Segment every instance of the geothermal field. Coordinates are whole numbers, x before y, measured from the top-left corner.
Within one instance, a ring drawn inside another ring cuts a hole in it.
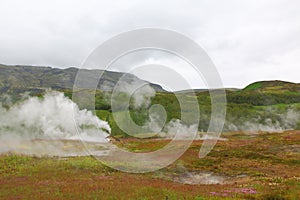
[[[225,0],[149,0],[88,0],[1,0],[0,9],[0,200],[300,200],[300,22],[300,0]]]
[[[76,147],[75,151],[70,150],[80,144],[76,142],[62,141],[58,144],[52,140],[49,145],[60,146],[66,153],[68,150],[74,154],[58,154],[54,151],[46,155],[36,154],[36,156],[25,150],[24,154],[13,152],[2,154],[0,158],[1,162],[1,186],[0,193],[2,199],[72,199],[76,198],[89,199],[221,199],[298,199],[300,190],[299,179],[300,169],[299,165],[300,153],[300,131],[284,131],[279,133],[261,132],[255,135],[247,134],[240,132],[231,132],[223,134],[226,141],[219,141],[210,154],[203,159],[199,159],[198,153],[202,140],[195,141],[179,160],[164,169],[144,174],[129,174],[112,169],[102,164],[95,158],[77,153],[80,148]],[[168,140],[146,139],[142,140],[132,139],[125,139],[116,145],[133,152],[146,152],[153,151],[167,144]],[[42,140],[39,144],[46,143]]]
[[[214,133],[207,132],[207,125],[206,121],[210,115],[208,111],[210,107],[206,100],[208,93],[197,93],[197,97],[203,110],[197,133],[184,153],[175,161],[160,169],[142,173],[135,171],[128,173],[131,164],[135,168],[140,162],[131,163],[126,160],[115,162],[113,168],[105,162],[110,157],[116,149],[137,154],[155,152],[171,143],[176,134],[192,133],[194,126],[185,124],[179,120],[172,120],[179,114],[174,111],[177,106],[174,95],[166,92],[157,92],[150,95],[151,101],[148,105],[159,103],[164,106],[169,117],[164,129],[157,134],[144,133],[136,137],[128,135],[116,125],[115,117],[101,99],[106,96],[101,93],[96,94],[96,100],[101,103],[94,111],[79,107],[72,99],[68,90],[62,91],[48,91],[23,95],[14,94],[5,96],[2,101],[0,120],[0,161],[0,199],[300,199],[300,131],[298,131],[300,115],[298,99],[290,98],[290,102],[286,102],[285,94],[276,94],[277,100],[270,93],[265,93],[266,103],[261,105],[257,98],[251,99],[247,95],[259,95],[254,91],[245,89],[243,93],[241,91],[227,92],[228,104],[226,120],[224,126],[224,130],[218,138]],[[144,109],[133,109],[129,111],[134,121],[141,124],[150,124],[154,129],[158,127],[156,123],[159,116],[154,119],[149,115],[143,113]],[[206,156],[199,158],[199,150],[204,143],[216,141],[216,144]],[[267,82],[265,88],[277,86],[286,87],[283,82]],[[178,142],[185,141],[186,137],[178,137]],[[116,113],[123,117],[123,110]],[[180,94],[187,97],[189,93]],[[274,104],[269,101],[280,101]],[[166,159],[161,155],[161,159]]]

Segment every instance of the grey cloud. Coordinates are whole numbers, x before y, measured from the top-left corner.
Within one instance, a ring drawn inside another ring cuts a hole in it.
[[[207,52],[218,68],[225,86],[230,87],[242,87],[251,82],[264,79],[280,79],[298,82],[297,72],[299,72],[300,61],[299,57],[300,47],[300,13],[298,9],[300,5],[300,1],[295,0],[285,1],[281,0],[241,1],[236,0],[220,1],[213,0],[193,1],[160,1],[156,0],[150,1],[139,1],[135,0],[127,1],[73,1],[69,0],[61,1],[41,1],[29,0],[25,1],[11,0],[3,0],[0,6],[0,63],[9,64],[23,64],[55,66],[60,67],[79,66],[94,48],[110,37],[119,33],[133,29],[147,27],[168,28],[182,33],[197,41]],[[199,84],[195,83],[195,87],[203,87]],[[243,74],[248,74],[242,78]]]

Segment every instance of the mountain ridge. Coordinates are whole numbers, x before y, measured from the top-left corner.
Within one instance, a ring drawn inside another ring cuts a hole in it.
[[[64,69],[47,66],[14,65],[8,65],[0,64],[0,92],[4,93],[10,90],[25,91],[28,89],[35,90],[42,90],[50,88],[53,89],[73,89],[74,82],[79,68],[73,67],[69,67]],[[247,92],[272,93],[300,93],[300,84],[286,81],[276,80],[272,80],[270,81],[259,81],[249,84],[244,89],[232,88],[223,88],[227,91],[232,92],[238,91]],[[134,75],[120,72],[87,69],[84,70],[90,80],[92,81],[98,78],[96,72],[102,71],[103,75],[97,87],[99,90],[111,90],[120,78],[125,74],[126,74],[125,81],[131,82],[137,80],[147,82],[156,92],[167,92],[158,84],[156,84],[140,79]],[[193,92],[199,93],[208,91],[208,89],[200,89],[193,89]],[[188,93],[192,90],[179,90],[175,93]],[[104,87],[100,87],[107,84],[111,88]]]
[[[73,89],[74,82],[79,69],[74,67],[70,67],[65,69],[54,68],[50,67],[34,66],[16,65],[6,65],[0,64],[0,92],[6,92],[9,90],[36,89]],[[104,90],[105,88],[100,87],[105,84],[110,86],[108,90],[112,89],[113,87],[121,77],[126,81],[130,82],[135,81],[142,81],[149,84],[155,91],[161,92],[165,91],[160,85],[148,82],[139,78],[132,74],[126,74],[126,76],[122,76],[126,73],[98,70],[92,70],[84,69],[84,72],[87,77],[87,81],[93,82],[98,80],[98,76],[99,72],[103,73],[102,77],[97,87],[99,89]]]

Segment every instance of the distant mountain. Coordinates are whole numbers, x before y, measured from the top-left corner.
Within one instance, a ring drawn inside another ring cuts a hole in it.
[[[74,82],[77,73],[79,69],[75,68],[60,69],[56,68],[49,67],[27,66],[22,66],[20,65],[16,66],[0,65],[0,92],[2,93],[14,91],[20,92],[30,90],[43,90],[48,88],[55,89],[73,89]],[[112,90],[114,86],[117,82],[125,73],[105,71],[98,85],[98,89],[105,90]],[[129,83],[135,81],[142,81],[146,83],[149,83],[152,88],[160,92],[164,91],[160,85],[155,84],[142,80],[135,76],[131,74],[126,74],[124,81]],[[86,81],[93,82],[98,79],[97,73],[94,72],[104,71],[98,70],[84,70],[86,76],[88,77]]]
[[[62,69],[49,67],[27,66],[18,65],[14,66],[2,65],[0,63],[0,93],[21,93],[27,91],[42,91],[49,88],[57,90],[72,90],[77,73],[79,69],[71,67],[73,68]],[[247,93],[251,94],[256,93],[262,93],[266,94],[270,93],[277,94],[291,94],[300,93],[300,84],[276,80],[277,81],[262,81],[253,83],[241,90],[233,88],[225,88],[227,93],[239,95],[242,93]],[[93,82],[98,79],[99,72],[103,72],[103,75],[97,87],[99,89],[103,91],[111,91],[120,78],[123,77],[125,82],[130,83],[136,81],[142,81],[149,84],[156,92],[166,92],[160,85],[151,83],[140,79],[132,74],[127,74],[119,72],[106,71],[104,72],[100,70],[83,70],[87,78],[85,81],[89,82]],[[195,89],[194,92],[199,93],[207,93],[208,89]],[[183,90],[182,91],[178,91],[175,93],[188,93],[192,90]]]
[[[298,83],[287,82],[283,81],[276,80],[274,81],[262,81],[253,83],[244,88],[243,91],[250,92],[252,91],[264,93],[299,93],[300,91],[300,84]]]

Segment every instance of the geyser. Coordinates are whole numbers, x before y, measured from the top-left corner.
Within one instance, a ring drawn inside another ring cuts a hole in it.
[[[101,120],[90,111],[86,110],[80,110],[76,104],[60,92],[48,91],[43,98],[32,97],[7,109],[0,106],[0,138],[1,142],[0,147],[0,153],[9,152],[14,152],[26,154],[30,154],[65,155],[66,152],[74,154],[79,147],[80,142],[75,142],[80,140],[100,144],[107,143],[108,141],[107,137],[111,130],[107,122]],[[79,151],[84,151],[82,144]],[[74,141],[72,142],[65,142],[70,140]]]

